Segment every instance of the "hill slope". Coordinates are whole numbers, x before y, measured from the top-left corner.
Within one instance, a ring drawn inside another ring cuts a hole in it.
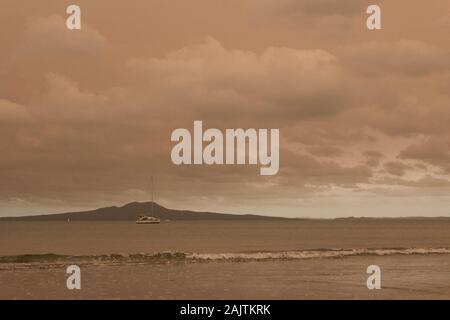
[[[152,202],[133,202],[120,207],[106,207],[88,211],[54,214],[19,217],[10,217],[0,218],[0,220],[7,221],[67,221],[68,218],[72,221],[134,221],[141,215],[151,215],[152,209]],[[254,220],[283,219],[281,218],[253,215],[238,215],[217,213],[188,211],[182,210],[174,210],[166,208],[154,203],[154,212],[153,216],[165,221],[166,219],[173,220]]]

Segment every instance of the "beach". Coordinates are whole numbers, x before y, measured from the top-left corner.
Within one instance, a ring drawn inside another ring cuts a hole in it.
[[[129,222],[0,222],[0,299],[450,299],[450,252],[448,248],[450,223],[444,219],[350,219],[345,220],[239,221],[174,221],[155,226],[138,226]],[[82,290],[68,290],[66,286],[66,267],[72,264],[80,265]],[[367,275],[366,270],[369,265],[377,265],[381,268],[382,290],[369,290],[366,285]]]

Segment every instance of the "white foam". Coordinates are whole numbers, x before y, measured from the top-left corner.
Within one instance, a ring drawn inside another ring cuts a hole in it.
[[[408,248],[404,249],[339,249],[317,250],[284,251],[278,252],[262,252],[240,253],[196,253],[186,254],[186,259],[201,260],[272,260],[303,259],[326,258],[340,258],[352,256],[367,255],[375,255],[379,256],[394,255],[409,255],[446,254],[450,254],[450,248]]]

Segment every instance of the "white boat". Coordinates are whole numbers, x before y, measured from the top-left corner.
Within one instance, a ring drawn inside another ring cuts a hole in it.
[[[151,179],[152,197],[151,195],[152,200],[151,204],[152,204],[151,212],[151,216],[144,215],[138,216],[140,217],[136,220],[136,224],[158,224],[162,221],[160,219],[153,216],[154,214],[154,200],[153,181],[153,176]]]
[[[142,215],[136,220],[136,224],[159,224],[161,222],[159,218],[148,216]]]

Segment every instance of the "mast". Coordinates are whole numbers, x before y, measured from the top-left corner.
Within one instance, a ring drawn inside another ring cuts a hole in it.
[[[152,175],[151,177],[151,193],[152,209],[151,207],[152,216],[154,216],[154,180]]]

